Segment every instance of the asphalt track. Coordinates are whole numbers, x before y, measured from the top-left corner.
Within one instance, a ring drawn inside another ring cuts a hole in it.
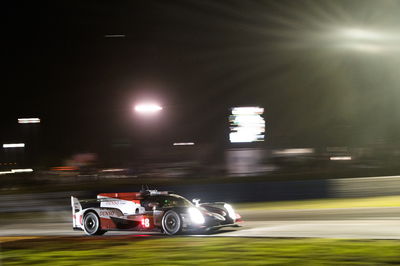
[[[384,208],[363,208],[296,210],[240,210],[244,220],[241,227],[234,229],[226,228],[216,233],[201,236],[212,237],[220,236],[235,237],[305,237],[328,238],[385,239],[400,239],[400,207],[388,207]],[[55,213],[50,213],[44,218],[39,218],[31,219],[28,217],[12,221],[2,221],[0,225],[0,236],[82,236],[83,232],[71,230],[70,212],[57,212]],[[123,235],[135,237],[136,236],[143,236],[143,232],[107,232],[105,237],[119,236]],[[161,235],[158,233],[146,234],[150,237]]]

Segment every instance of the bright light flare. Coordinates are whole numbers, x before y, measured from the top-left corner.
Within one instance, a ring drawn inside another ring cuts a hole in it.
[[[18,123],[21,124],[39,123],[41,122],[39,118],[18,118]]]
[[[188,209],[189,215],[193,223],[198,224],[203,224],[205,221],[203,214],[201,213],[199,209],[192,207]]]
[[[376,32],[362,29],[356,28],[349,28],[347,29],[343,29],[341,32],[341,34],[345,37],[349,39],[358,40],[379,40],[383,38],[383,35]]]
[[[25,147],[25,144],[23,143],[11,143],[9,144],[3,144],[3,148],[21,148]]]
[[[163,108],[161,106],[157,104],[148,103],[146,104],[140,104],[135,106],[134,109],[136,112],[143,113],[155,113],[161,111]]]
[[[355,51],[367,53],[379,53],[391,51],[398,51],[399,49],[398,43],[400,39],[398,33],[394,32],[389,32],[382,30],[373,30],[358,28],[342,28],[336,30],[336,33],[331,41],[338,47],[342,49]]]

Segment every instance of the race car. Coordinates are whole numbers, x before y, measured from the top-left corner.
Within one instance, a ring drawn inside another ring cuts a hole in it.
[[[82,230],[88,235],[101,235],[108,231],[124,230],[135,231],[157,231],[162,232],[168,235],[174,235],[186,232],[207,232],[227,226],[237,226],[241,219],[240,215],[235,212],[231,205],[223,202],[207,203],[199,203],[199,200],[195,199],[191,202],[185,198],[167,191],[147,190],[141,192],[119,193],[102,193],[97,195],[97,199],[81,201],[71,195],[72,217],[73,230]]]

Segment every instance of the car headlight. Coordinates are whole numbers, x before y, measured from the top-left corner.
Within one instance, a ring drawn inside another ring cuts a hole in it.
[[[236,215],[234,210],[232,206],[229,204],[224,204],[224,208],[227,210],[229,217],[233,219],[234,220],[236,219]]]
[[[197,208],[191,207],[193,208],[189,208],[188,213],[189,211],[190,218],[193,223],[198,224],[203,224],[205,221],[203,214]]]

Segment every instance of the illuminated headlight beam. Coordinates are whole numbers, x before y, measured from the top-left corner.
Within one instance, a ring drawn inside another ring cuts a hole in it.
[[[203,214],[197,208],[191,207],[193,208],[189,208],[188,210],[191,221],[196,224],[203,224],[205,221]]]

